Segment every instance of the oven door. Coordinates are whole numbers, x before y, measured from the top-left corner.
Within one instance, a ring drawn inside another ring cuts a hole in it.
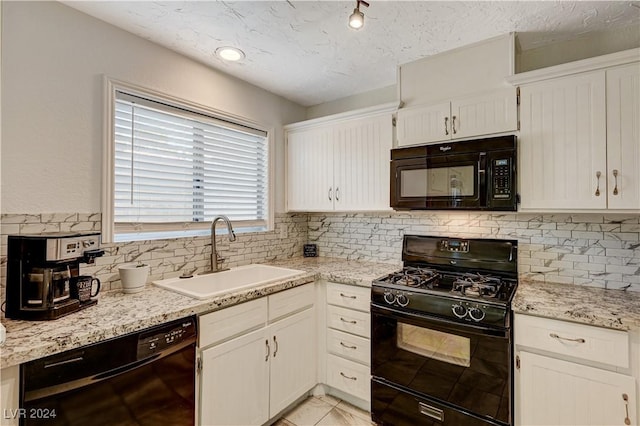
[[[481,209],[486,207],[485,162],[486,155],[481,153],[456,154],[391,160],[391,207],[398,209]]]
[[[464,424],[493,425],[511,425],[512,412],[511,401],[512,354],[510,330],[499,330],[472,325],[466,325],[420,314],[414,314],[372,304],[372,413],[376,421],[387,424],[403,424],[402,420],[392,413],[405,413],[409,419],[421,419],[426,422],[433,421],[438,425],[458,425],[464,416],[470,417]],[[407,401],[414,401],[411,413],[407,412]]]

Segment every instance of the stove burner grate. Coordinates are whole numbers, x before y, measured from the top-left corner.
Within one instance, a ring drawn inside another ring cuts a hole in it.
[[[388,279],[390,283],[415,288],[432,288],[437,282],[440,277],[440,274],[430,269],[411,267],[405,267],[403,270],[389,275]]]
[[[457,292],[463,295],[477,296],[493,298],[497,296],[502,285],[502,280],[499,278],[494,276],[484,275],[477,273],[465,273],[453,282],[452,292]]]

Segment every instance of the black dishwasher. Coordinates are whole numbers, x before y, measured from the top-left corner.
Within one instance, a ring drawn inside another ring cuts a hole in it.
[[[195,376],[196,318],[192,316],[94,344],[53,355],[26,363],[21,366],[21,395],[19,415],[21,425],[106,425],[165,425],[170,426],[193,425],[195,421]]]

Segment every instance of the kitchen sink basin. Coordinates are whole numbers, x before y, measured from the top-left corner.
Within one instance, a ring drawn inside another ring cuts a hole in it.
[[[154,285],[188,296],[198,299],[206,299],[223,294],[266,284],[272,282],[293,277],[305,273],[304,271],[259,264],[250,264],[215,273],[196,275],[191,278],[175,278],[153,281]]]

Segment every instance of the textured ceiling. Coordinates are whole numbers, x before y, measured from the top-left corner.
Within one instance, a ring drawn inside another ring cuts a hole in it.
[[[370,1],[370,7],[362,9],[365,14],[365,26],[357,32],[348,28],[347,19],[355,6],[354,1],[63,1],[67,5],[268,90],[305,106],[313,105],[395,84],[397,65],[509,32],[518,32],[521,48],[525,50],[558,41],[567,40],[590,32],[635,25],[640,29],[640,1],[530,1],[526,2],[494,1]],[[240,63],[225,63],[212,53],[222,45],[231,45],[241,48],[247,57]]]

